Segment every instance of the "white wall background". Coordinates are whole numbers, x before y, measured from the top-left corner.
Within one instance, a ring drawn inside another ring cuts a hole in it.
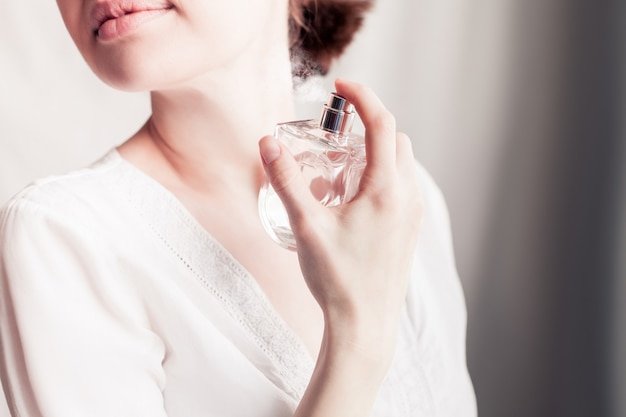
[[[329,88],[334,75],[355,79],[373,87],[396,116],[399,127],[413,138],[417,158],[428,168],[446,195],[451,211],[458,265],[466,292],[470,314],[470,344],[468,349],[482,416],[560,415],[543,412],[567,409],[537,392],[546,371],[533,352],[543,352],[543,345],[498,338],[501,328],[530,339],[542,336],[540,323],[556,318],[533,315],[532,303],[541,286],[521,273],[515,276],[490,276],[495,247],[502,246],[514,254],[534,246],[535,239],[542,240],[541,230],[524,233],[524,213],[519,211],[502,212],[503,189],[515,189],[521,177],[531,190],[533,181],[542,181],[542,173],[522,166],[518,174],[511,174],[507,161],[516,160],[517,140],[521,137],[534,147],[521,149],[543,155],[541,144],[558,131],[559,115],[554,113],[562,92],[557,86],[566,70],[561,63],[564,44],[573,29],[566,12],[584,1],[460,0],[379,0],[362,33],[326,82]],[[132,134],[149,115],[146,95],[115,92],[98,81],[90,72],[68,37],[52,0],[3,1],[0,22],[0,203],[4,201],[33,179],[84,166]],[[612,386],[616,393],[626,390],[626,364],[621,353],[613,354],[620,364]],[[504,234],[494,230],[495,219],[509,216],[515,227]],[[505,320],[495,327],[482,318],[486,310]],[[626,284],[618,288],[616,300],[626,301]],[[510,135],[512,127],[522,122],[524,135]],[[623,310],[614,321],[616,329],[625,327]],[[626,345],[623,329],[615,332],[622,346]],[[542,198],[530,190],[528,200]],[[507,270],[518,268],[514,258]],[[0,407],[0,417],[9,414]],[[518,371],[524,375],[516,384]]]

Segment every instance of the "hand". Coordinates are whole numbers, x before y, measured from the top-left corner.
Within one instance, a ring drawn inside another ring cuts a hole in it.
[[[417,183],[416,167],[410,141],[406,135],[396,132],[395,120],[371,90],[355,83],[337,80],[336,91],[353,103],[366,128],[365,136],[367,163],[357,195],[351,202],[330,208],[323,207],[311,194],[300,174],[300,169],[286,148],[273,138],[267,136],[260,141],[260,148],[270,182],[282,200],[288,213],[297,244],[301,269],[309,287],[324,312],[327,326],[336,324],[350,343],[367,344],[373,341],[393,339],[393,332],[404,301],[421,215],[421,198]]]
[[[410,141],[406,135],[396,132],[395,120],[371,90],[355,83],[339,80],[335,82],[337,92],[353,103],[366,128],[365,138],[367,162],[356,196],[348,203],[329,208],[322,205],[314,198],[300,173],[300,168],[288,150],[273,137],[264,137],[260,142],[260,149],[268,179],[286,207],[297,244],[300,265],[307,284],[324,312],[325,328],[320,354],[310,383],[294,416],[301,417],[355,416],[364,417],[370,415],[376,395],[393,356],[397,326],[404,303],[421,217],[422,203],[417,181],[417,174]]]

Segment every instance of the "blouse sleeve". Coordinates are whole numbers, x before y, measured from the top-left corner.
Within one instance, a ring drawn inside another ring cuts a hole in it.
[[[414,267],[415,279],[409,289],[409,297],[408,312],[414,323],[422,323],[419,330],[422,347],[420,353],[423,367],[431,388],[432,399],[438,416],[477,416],[476,400],[466,361],[466,339],[467,311],[462,286],[456,269],[450,221],[447,206],[442,193],[427,171],[419,163],[420,185],[424,199],[424,215],[417,249],[418,253]]]
[[[15,200],[0,213],[0,373],[12,416],[31,417],[165,416],[162,392],[165,380],[161,365],[165,350],[161,339],[152,332],[138,307],[137,296],[121,278],[119,263],[93,226],[59,208],[22,198]]]

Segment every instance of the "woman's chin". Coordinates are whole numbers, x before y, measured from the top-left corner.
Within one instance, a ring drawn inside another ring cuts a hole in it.
[[[148,91],[153,89],[154,83],[150,82],[150,80],[145,77],[136,76],[134,73],[119,72],[119,71],[113,74],[109,73],[104,74],[96,73],[103,82],[115,89],[128,92]]]
[[[130,92],[151,91],[166,88],[172,84],[176,84],[176,80],[172,76],[174,71],[155,71],[154,67],[158,67],[158,65],[151,68],[147,68],[143,65],[117,65],[114,67],[109,67],[102,69],[95,68],[94,71],[101,80],[108,85],[118,90]]]

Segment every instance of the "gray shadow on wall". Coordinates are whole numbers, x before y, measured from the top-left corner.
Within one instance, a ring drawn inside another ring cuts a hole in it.
[[[626,325],[617,308],[625,301],[616,296],[625,277],[619,269],[621,232],[619,227],[626,214],[620,206],[626,187],[623,179],[626,153],[624,123],[626,70],[624,66],[626,14],[623,2],[582,1],[518,2],[514,42],[516,60],[512,98],[509,103],[507,139],[489,233],[478,294],[470,308],[468,360],[476,389],[481,417],[578,416],[624,416],[626,412],[619,391],[624,389],[616,375],[622,353],[615,351],[620,329]]]

